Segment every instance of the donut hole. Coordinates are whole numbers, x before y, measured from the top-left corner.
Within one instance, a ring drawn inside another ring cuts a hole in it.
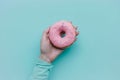
[[[61,31],[60,34],[61,38],[65,37],[66,35],[65,31]]]

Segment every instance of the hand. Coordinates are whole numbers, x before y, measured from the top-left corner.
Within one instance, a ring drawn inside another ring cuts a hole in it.
[[[64,49],[60,49],[53,46],[49,39],[48,34],[49,36],[49,27],[48,29],[44,31],[42,36],[40,48],[41,52],[40,58],[50,63],[60,54],[62,53],[62,52],[65,48]],[[73,27],[76,29],[76,36],[80,33],[77,31],[77,27]]]

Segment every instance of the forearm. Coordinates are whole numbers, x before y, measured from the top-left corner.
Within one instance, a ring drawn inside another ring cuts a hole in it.
[[[49,63],[41,58],[39,58],[35,66],[31,77],[30,80],[48,80],[48,77],[51,70],[53,66],[51,63]]]

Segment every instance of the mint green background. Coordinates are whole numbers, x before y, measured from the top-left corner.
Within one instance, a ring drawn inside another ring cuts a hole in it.
[[[80,31],[80,35],[78,36],[78,40],[61,55],[58,58],[54,63],[54,67],[50,75],[50,79],[48,80],[120,80],[120,1],[118,0],[0,0],[0,80],[27,80],[31,74],[32,70],[37,59],[39,55],[40,43],[40,38],[44,29],[51,25],[55,22],[61,20],[67,20],[72,21],[75,25],[79,26],[78,28]]]

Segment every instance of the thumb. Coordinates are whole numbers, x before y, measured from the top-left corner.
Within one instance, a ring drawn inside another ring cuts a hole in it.
[[[47,40],[48,38],[49,28],[48,28],[45,30],[44,31],[42,36],[43,40]]]

